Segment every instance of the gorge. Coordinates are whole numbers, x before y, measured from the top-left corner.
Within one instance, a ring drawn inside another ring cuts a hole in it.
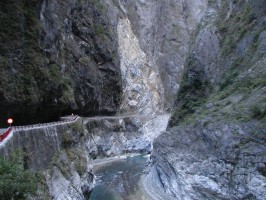
[[[74,113],[80,116],[74,123],[56,125],[35,129],[14,131],[13,137],[0,147],[0,154],[7,159],[18,148],[26,153],[23,159],[25,169],[43,174],[36,193],[24,199],[87,199],[95,183],[95,177],[92,171],[93,163],[98,160],[131,153],[151,153],[148,165],[141,177],[139,185],[146,199],[176,199],[180,200],[209,199],[258,199],[264,200],[266,196],[266,14],[266,0],[71,0],[1,0],[0,5],[0,128],[5,126],[6,117],[13,117],[15,125],[35,124],[58,120],[61,116]]]

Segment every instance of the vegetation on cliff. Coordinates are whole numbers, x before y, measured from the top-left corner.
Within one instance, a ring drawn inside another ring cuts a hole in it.
[[[41,5],[41,1],[29,0],[24,0],[20,1],[1,1],[0,4],[0,75],[0,105],[2,113],[0,119],[0,123],[3,127],[4,117],[11,116],[15,118],[16,124],[25,123],[37,123],[50,120],[55,120],[62,108],[56,109],[52,108],[51,105],[61,104],[63,105],[73,101],[73,96],[71,93],[72,82],[68,74],[61,74],[59,64],[48,59],[49,57],[42,47],[40,38],[42,29],[39,17],[39,12]],[[45,109],[51,113],[43,113],[43,117],[37,117],[36,113]],[[20,116],[23,111],[24,117]]]
[[[0,123],[2,127],[6,116],[14,117],[17,124],[34,123],[45,122],[54,120],[60,116],[62,112],[68,114],[74,111],[78,113],[87,114],[106,112],[116,112],[120,100],[121,83],[120,76],[120,70],[117,66],[117,55],[116,42],[113,29],[108,23],[108,19],[104,11],[103,5],[97,1],[86,3],[78,1],[53,1],[53,2],[30,0],[20,0],[9,1],[5,0],[0,2],[0,107],[3,112],[0,118]],[[44,110],[48,111],[42,115],[38,114]],[[22,116],[22,113],[28,117]]]
[[[22,153],[18,153],[13,153],[13,154],[9,160],[5,159],[2,157],[0,157],[0,198],[4,200],[9,200],[11,199],[18,200],[26,199],[28,195],[33,195],[35,194],[37,190],[38,176],[37,174],[25,169],[24,164]]]
[[[57,63],[49,62],[47,56],[40,45],[41,27],[39,16],[40,2],[32,0],[24,0],[20,1],[1,1],[0,6],[0,17],[1,27],[0,32],[1,56],[0,60],[1,78],[1,93],[1,103],[10,104],[18,103],[31,104],[42,102],[53,103],[53,98],[57,96],[61,96],[71,83],[66,77],[61,78],[62,75],[59,67]]]
[[[266,29],[265,16],[266,11],[265,0],[248,1],[234,0],[215,1],[210,0],[206,13],[199,25],[191,44],[182,82],[175,105],[175,109],[167,131],[159,136],[154,143],[154,149],[152,153],[152,168],[149,182],[154,182],[157,177],[157,184],[163,187],[170,199],[204,199],[208,200],[217,199],[265,199],[265,171],[266,167],[265,160],[266,151],[265,147],[266,139]]]
[[[209,120],[222,120],[229,121],[234,120],[244,122],[254,119],[259,120],[265,120],[266,115],[265,92],[266,81],[265,58],[265,34],[266,28],[263,18],[263,12],[259,5],[251,2],[233,1],[233,5],[229,5],[229,1],[223,1],[218,10],[216,21],[207,27],[204,23],[199,29],[218,29],[215,34],[220,38],[219,52],[216,56],[214,65],[210,66],[206,65],[202,65],[201,61],[193,55],[193,51],[199,47],[194,44],[187,62],[187,70],[184,72],[183,79],[176,103],[176,108],[173,116],[170,122],[170,126],[175,126],[183,123],[187,124],[205,118]],[[209,68],[215,69],[212,75],[208,72]],[[217,6],[215,2],[211,1],[212,6]]]

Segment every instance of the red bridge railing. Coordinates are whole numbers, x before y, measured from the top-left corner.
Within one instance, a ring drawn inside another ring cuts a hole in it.
[[[12,129],[12,127],[9,127],[5,132],[0,135],[0,142],[1,142],[11,133]]]

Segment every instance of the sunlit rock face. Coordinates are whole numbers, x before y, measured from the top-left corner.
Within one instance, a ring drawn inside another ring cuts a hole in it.
[[[141,1],[120,1],[115,5],[120,8],[121,12],[117,27],[119,56],[120,60],[120,66],[122,77],[123,93],[121,109],[123,111],[131,112],[134,110],[142,113],[159,112],[163,110],[171,110],[179,87],[189,47],[190,40],[197,26],[207,7],[207,1],[196,1],[192,0],[188,1]]]
[[[139,46],[146,55],[148,64],[154,71],[160,75],[160,80],[163,91],[160,91],[160,97],[164,99],[164,105],[165,109],[171,109],[178,90],[186,59],[190,41],[191,41],[191,37],[206,9],[207,5],[207,0],[200,1],[192,0],[185,1],[175,0],[169,0],[159,1],[147,0],[125,1],[120,1],[120,6],[130,22],[132,31],[136,36],[139,42]]]
[[[143,114],[147,114],[154,113],[162,111],[164,102],[163,93],[163,89],[160,77],[158,71],[154,66],[150,66],[149,64],[147,55],[144,53],[140,47],[138,38],[134,34],[131,28],[131,22],[126,18],[124,19],[119,19],[117,28],[119,49],[120,61],[121,72],[123,85],[123,97],[120,109],[123,112]]]

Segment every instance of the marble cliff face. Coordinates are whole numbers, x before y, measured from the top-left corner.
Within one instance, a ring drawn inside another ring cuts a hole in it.
[[[155,199],[265,199],[265,188],[266,179],[265,174],[265,144],[266,140],[265,111],[265,80],[266,75],[265,66],[265,49],[266,45],[265,34],[265,7],[262,6],[266,1],[209,1],[205,14],[201,20],[190,45],[181,85],[167,131],[156,138],[149,171],[143,180],[144,185],[151,184],[145,191],[158,191],[157,195],[149,194]]]
[[[0,93],[1,99],[0,105],[5,115],[14,115],[18,122],[25,123],[24,117],[19,113],[26,113],[35,123],[59,116],[63,112],[68,113],[72,111],[85,115],[110,114],[120,111],[126,113],[159,113],[172,108],[187,55],[190,38],[206,8],[206,1],[122,1],[118,0],[98,1],[83,0],[79,1],[41,1],[28,0],[19,2],[1,1],[1,10],[2,33],[1,42],[1,89]],[[42,118],[35,113],[43,113]]]
[[[123,153],[126,148],[132,151],[151,150],[150,142],[155,138],[150,165],[142,181],[152,183],[146,191],[154,199],[263,199],[265,195],[265,136],[265,87],[266,43],[265,0],[248,1],[232,0],[165,0],[161,1],[149,0],[71,0],[37,1],[33,0],[11,1],[3,0],[0,4],[1,30],[0,45],[0,107],[4,114],[14,114],[23,122],[25,116],[35,116],[33,122],[54,118],[65,112],[75,111],[84,115],[113,114],[130,116],[137,115],[153,115],[171,112],[171,118],[166,132],[161,134],[158,138],[146,134],[144,142],[138,143],[143,134],[134,134],[136,127],[143,127],[139,124],[130,125],[124,130],[119,121],[104,123],[108,133],[112,132],[108,124],[116,123],[113,128],[119,132],[132,132],[132,134],[120,134],[118,138],[111,134],[100,136],[95,131],[103,133],[98,122],[93,122],[91,126],[84,126],[85,133],[94,132],[92,139],[99,143],[100,148],[94,146],[84,151],[91,155],[109,156]],[[116,149],[117,142],[129,140],[127,148],[120,143]],[[114,142],[104,144],[106,136],[112,138]],[[62,153],[62,163],[66,160]],[[135,141],[132,135],[140,139]]]

